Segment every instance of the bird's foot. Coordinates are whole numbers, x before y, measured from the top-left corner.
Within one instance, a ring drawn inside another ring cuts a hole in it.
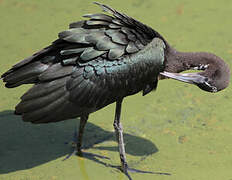
[[[78,141],[77,130],[77,129],[76,127],[73,135],[73,138],[71,142],[68,142],[64,143],[70,145],[72,150],[71,153],[66,156],[64,160],[66,160],[70,158],[71,156],[76,155],[80,156],[81,158],[83,155],[83,154],[81,150],[81,142]]]
[[[108,157],[99,155],[92,153],[80,151],[78,151],[75,149],[76,150],[72,150],[74,151],[72,152],[66,156],[63,160],[63,161],[68,159],[72,156],[75,155],[82,157],[95,157],[103,159],[111,159]]]
[[[117,168],[124,173],[128,178],[129,180],[133,180],[132,179],[129,173],[129,172],[136,173],[145,173],[152,174],[167,175],[172,175],[169,173],[155,172],[151,171],[147,171],[131,168],[129,168],[127,164],[125,164],[119,167]]]
[[[166,175],[172,175],[169,173],[156,172],[150,171],[146,171],[132,168],[130,168],[126,169],[130,172],[135,173],[144,173],[153,174]]]
[[[129,169],[127,163],[122,164],[119,168],[119,170],[120,170],[127,176],[129,180],[133,180],[132,179],[129,173],[128,174]]]
[[[66,160],[70,158],[71,156],[76,155],[82,157],[95,157],[103,159],[110,159],[109,157],[98,155],[93,153],[85,152],[81,151],[85,149],[83,148],[81,148],[79,147],[77,142],[71,142],[71,145],[72,149],[71,153],[66,156],[63,160]]]
[[[82,154],[82,152],[80,151],[78,152],[76,147],[75,146],[74,148],[72,144],[72,150],[71,153],[68,154],[63,160],[63,161],[68,159],[72,156],[74,155],[78,155],[81,156]]]

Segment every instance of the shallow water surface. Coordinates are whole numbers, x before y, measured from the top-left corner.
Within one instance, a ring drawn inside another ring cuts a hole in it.
[[[124,99],[122,113],[122,121],[124,128],[128,163],[131,167],[149,171],[171,173],[172,176],[130,173],[134,180],[142,179],[147,180],[207,180],[232,179],[232,145],[231,141],[232,135],[232,115],[230,99],[232,92],[230,87],[220,93],[212,94],[204,92],[196,87],[172,80],[159,81],[158,89],[143,98],[141,93]],[[13,110],[20,97],[31,85],[25,86],[14,89],[6,89],[0,81],[0,180],[96,180],[104,179],[127,180],[125,176],[116,169],[109,166],[118,166],[120,163],[113,131],[113,123],[115,103],[91,115],[87,127],[84,139],[85,152],[92,153],[96,155],[109,157],[111,159],[103,159],[96,156],[87,156],[83,158],[74,156],[65,161],[62,160],[71,152],[71,145],[64,143],[71,141],[75,127],[79,124],[77,119],[52,124],[34,125],[22,122],[20,117],[13,115]],[[232,1],[226,0],[208,0],[204,1],[198,0],[192,1],[182,0],[174,1],[170,0],[156,1],[151,0],[107,1],[101,1],[135,18],[152,27],[162,34],[168,41],[172,45],[179,50],[186,51],[207,51],[212,52],[223,58],[231,67],[232,47],[231,24],[232,10]],[[0,31],[1,51],[1,58],[0,75],[18,61],[28,56],[47,45],[57,38],[57,33],[67,28],[69,23],[80,20],[82,14],[101,12],[100,8],[95,5],[91,1],[73,0],[66,1],[62,0],[0,0],[0,6],[1,26]]]

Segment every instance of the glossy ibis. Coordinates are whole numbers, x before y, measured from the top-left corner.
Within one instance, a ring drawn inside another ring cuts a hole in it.
[[[81,151],[82,137],[85,125],[88,119],[88,115],[112,103],[116,102],[116,108],[115,117],[113,125],[114,126],[119,149],[121,164],[121,169],[129,178],[124,146],[122,126],[120,122],[121,107],[124,97],[135,94],[142,91],[144,96],[157,88],[158,79],[171,78],[196,85],[203,90],[210,92],[217,92],[227,87],[229,83],[230,75],[230,71],[228,65],[220,58],[213,54],[202,52],[190,53],[180,52],[171,47],[168,43],[158,32],[136,20],[105,5],[94,3],[101,7],[111,15],[103,14],[92,14],[84,15],[87,20],[71,23],[69,29],[60,33],[58,39],[49,46],[18,63],[1,76],[7,88],[13,88],[25,84],[35,84],[21,98],[21,102],[15,107],[15,113],[22,116],[22,119],[27,122],[38,123],[45,123],[56,122],[66,120],[71,118],[80,117],[80,124],[76,150],[80,155]],[[180,74],[178,73],[190,69],[203,70],[196,73],[190,73]]]

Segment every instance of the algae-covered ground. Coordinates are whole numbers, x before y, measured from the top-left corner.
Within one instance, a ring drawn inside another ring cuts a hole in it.
[[[232,123],[231,98],[232,91],[230,87],[219,93],[212,94],[204,92],[196,87],[172,80],[159,81],[158,90],[144,97],[141,93],[127,98],[123,104],[122,121],[125,132],[126,150],[129,167],[156,172],[170,173],[173,175],[145,174],[130,173],[134,180],[219,180],[232,180]],[[0,180],[98,180],[102,179],[121,180],[127,180],[126,176],[117,170],[108,166],[120,164],[112,126],[114,115],[115,103],[91,115],[87,127],[84,139],[85,147],[89,147],[86,151],[97,155],[106,156],[111,159],[102,159],[96,156],[89,156],[82,158],[74,156],[65,161],[61,161],[71,152],[71,145],[64,143],[72,140],[73,133],[78,120],[71,120],[54,124],[34,125],[22,122],[20,117],[13,115],[13,110],[20,97],[30,85],[12,89],[6,89],[1,81],[0,88]],[[145,0],[124,0],[110,1],[105,0],[101,3],[106,3],[154,28],[159,32],[176,48],[183,51],[207,51],[212,52],[223,58],[231,67],[232,51],[232,37],[231,33],[232,25],[232,0],[196,0],[192,1],[186,0]],[[69,23],[80,19],[82,14],[101,12],[100,8],[88,0],[0,0],[0,40],[1,44],[0,53],[0,75],[18,61],[30,55],[34,52],[46,46],[57,38],[57,33],[67,28]]]

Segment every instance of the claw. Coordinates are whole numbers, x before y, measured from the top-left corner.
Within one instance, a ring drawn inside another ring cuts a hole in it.
[[[77,150],[75,148],[74,151],[66,156],[62,161],[64,161],[68,159],[72,156],[77,154]]]

